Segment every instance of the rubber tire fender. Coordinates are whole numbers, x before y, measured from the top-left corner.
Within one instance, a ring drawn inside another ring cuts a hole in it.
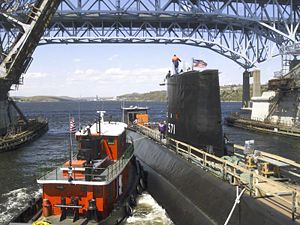
[[[135,197],[132,193],[129,197],[129,202],[130,206],[135,207],[137,204],[137,202]]]
[[[127,216],[132,216],[133,212],[133,210],[129,203],[127,202],[126,201],[125,207],[125,211]]]
[[[144,180],[143,177],[140,177],[139,180],[139,184],[144,191],[146,189],[146,185]]]
[[[136,187],[136,190],[139,195],[141,195],[142,194],[144,190],[143,189],[140,185],[139,183]]]

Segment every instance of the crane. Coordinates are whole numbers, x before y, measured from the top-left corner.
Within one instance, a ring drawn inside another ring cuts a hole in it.
[[[22,5],[20,0],[4,0],[0,2],[0,19],[7,24],[7,29],[14,29],[18,28],[19,32],[17,33],[13,42],[9,44],[9,49],[5,53],[1,47],[0,52],[1,53],[0,76],[0,135],[5,133],[9,125],[13,123],[10,106],[13,106],[23,119],[25,119],[20,110],[16,108],[16,106],[9,97],[9,92],[12,88],[12,86],[21,84],[22,74],[26,72],[32,61],[32,55],[38,44],[43,34],[46,27],[47,27],[55,13],[61,1],[62,0],[45,0],[27,1],[27,3]],[[17,17],[18,13],[16,13],[21,10],[26,12],[25,17]]]

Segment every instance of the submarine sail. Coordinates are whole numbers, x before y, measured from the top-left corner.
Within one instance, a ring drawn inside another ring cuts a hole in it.
[[[192,145],[198,148],[205,148],[208,150],[212,150],[217,156],[224,156],[223,143],[223,136],[221,122],[220,90],[219,87],[218,70],[206,70],[202,72],[195,71],[186,72],[178,75],[171,76],[168,80],[168,122],[167,129],[169,137]]]

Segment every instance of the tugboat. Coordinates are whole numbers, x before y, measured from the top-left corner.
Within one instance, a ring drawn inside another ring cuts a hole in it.
[[[139,163],[135,162],[133,141],[126,141],[126,132],[127,124],[120,122],[104,121],[104,111],[99,111],[99,120],[92,125],[90,125],[75,133],[75,138],[78,145],[78,154],[73,158],[70,149],[70,159],[61,166],[36,181],[42,185],[42,215],[36,220],[36,224],[40,222],[52,224],[118,224],[132,213],[132,208],[136,203],[135,199],[137,194],[142,192],[144,187],[144,183],[142,179],[142,170]],[[20,215],[11,222],[31,222],[35,221],[31,219],[25,220]],[[31,214],[31,218],[36,217]]]

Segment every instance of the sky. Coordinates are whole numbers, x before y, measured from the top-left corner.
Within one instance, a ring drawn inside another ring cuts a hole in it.
[[[167,73],[172,68],[171,57],[176,53],[187,66],[191,66],[191,58],[203,59],[208,64],[207,69],[218,69],[220,73],[219,77],[220,85],[235,84],[242,84],[242,76],[244,69],[231,60],[208,49],[185,45],[147,44],[53,44],[40,46],[36,49],[33,55],[34,60],[24,77],[24,85],[21,85],[17,91],[10,92],[14,96],[33,96],[40,95],[59,96],[82,97],[112,97],[135,92],[142,93],[159,90],[164,90],[166,86],[159,86]],[[257,66],[261,71],[261,82],[265,83],[273,77],[275,71],[279,71],[281,65],[279,56]]]

